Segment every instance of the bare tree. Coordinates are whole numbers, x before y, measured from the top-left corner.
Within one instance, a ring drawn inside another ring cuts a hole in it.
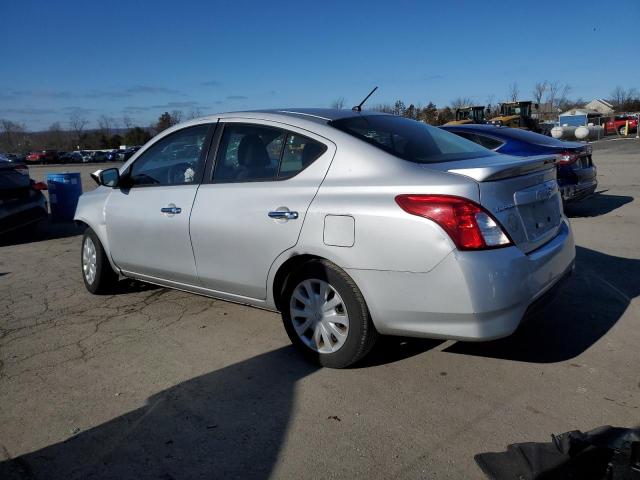
[[[42,140],[44,144],[48,146],[53,148],[60,149],[67,148],[70,140],[67,133],[63,129],[60,123],[56,121],[50,125],[48,130]]]
[[[491,118],[499,113],[498,106],[498,105],[494,103],[495,101],[495,94],[492,93],[487,95],[485,113],[486,111],[487,118]]]
[[[26,127],[22,124],[5,119],[0,119],[0,150],[10,152],[22,150],[26,137]]]
[[[514,102],[518,101],[519,95],[519,87],[517,82],[513,82],[509,84],[507,91],[507,99],[512,102]]]
[[[173,110],[170,115],[172,125],[178,124],[178,123],[182,122],[184,116],[182,111],[180,110]]]
[[[567,105],[569,103],[568,96],[571,90],[571,86],[567,84],[564,84],[561,89],[560,94],[557,101],[558,105],[559,108],[564,109]]]
[[[340,110],[344,109],[345,105],[346,102],[344,97],[339,97],[331,103],[330,107],[335,109]]]
[[[201,111],[199,108],[195,107],[187,114],[186,119],[189,120],[198,118],[203,116]]]
[[[70,116],[69,123],[70,127],[75,134],[77,140],[77,144],[80,148],[84,134],[84,130],[88,123],[88,119],[84,117],[78,112],[73,112]]]
[[[546,80],[542,82],[537,82],[534,86],[532,93],[532,97],[533,97],[535,103],[541,104],[548,86],[548,82]]]
[[[107,137],[110,137],[113,129],[114,119],[105,115],[101,115],[98,119],[98,126],[101,134]]]
[[[472,102],[472,100],[468,97],[458,97],[451,101],[451,108],[455,110],[456,109],[471,106]]]
[[[123,122],[124,128],[126,128],[128,130],[134,127],[134,123],[132,119],[132,118],[127,115],[124,115],[122,120]]]

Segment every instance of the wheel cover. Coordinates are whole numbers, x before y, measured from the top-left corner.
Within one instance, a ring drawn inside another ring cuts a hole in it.
[[[82,256],[82,263],[83,273],[86,280],[90,285],[93,284],[96,276],[97,265],[96,250],[94,243],[90,237],[86,237],[84,241]]]
[[[338,292],[327,282],[317,279],[307,279],[298,284],[294,289],[290,301],[290,315],[292,324],[298,336],[306,346],[319,353],[332,353],[338,351],[344,344],[347,338],[349,330],[349,319],[346,306]]]

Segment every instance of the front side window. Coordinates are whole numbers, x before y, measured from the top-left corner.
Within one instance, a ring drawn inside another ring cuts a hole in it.
[[[205,124],[179,130],[161,139],[146,150],[132,165],[129,174],[133,186],[140,185],[179,185],[195,183],[199,181],[203,166],[205,142],[210,125]]]
[[[358,138],[400,158],[417,163],[435,163],[490,156],[496,154],[470,141],[447,131],[413,120],[391,115],[359,115],[331,121],[330,125]]]

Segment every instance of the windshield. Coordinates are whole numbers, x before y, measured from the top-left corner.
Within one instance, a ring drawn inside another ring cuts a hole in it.
[[[448,132],[431,126],[424,123],[397,116],[387,115],[362,115],[331,121],[330,125],[358,138],[400,158],[417,163],[436,163],[497,155],[495,153],[475,143]]]

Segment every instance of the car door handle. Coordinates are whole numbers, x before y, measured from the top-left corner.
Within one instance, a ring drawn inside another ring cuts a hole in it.
[[[173,206],[170,206],[161,208],[161,213],[173,214],[180,214],[181,212],[181,208],[179,207]]]
[[[268,213],[268,217],[275,219],[280,219],[293,220],[298,218],[298,212],[294,211],[272,211]]]

